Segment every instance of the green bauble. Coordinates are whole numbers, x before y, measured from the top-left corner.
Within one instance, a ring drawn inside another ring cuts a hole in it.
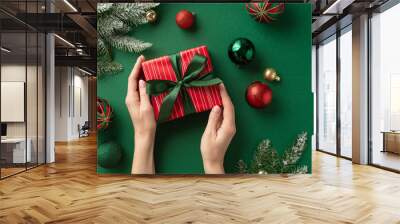
[[[228,55],[232,62],[238,65],[245,65],[247,64],[254,58],[255,54],[255,48],[252,42],[249,40],[245,38],[238,38],[231,43],[228,48]]]
[[[122,156],[122,152],[121,148],[117,143],[113,142],[108,142],[101,144],[98,148],[98,163],[101,167],[106,168],[112,168],[118,165],[121,160]]]

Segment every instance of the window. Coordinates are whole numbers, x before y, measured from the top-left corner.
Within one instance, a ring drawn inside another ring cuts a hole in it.
[[[336,138],[336,126],[337,128],[336,119],[336,97],[337,93],[336,88],[337,77],[336,64],[336,36],[334,36],[318,47],[318,80],[317,84],[318,94],[318,130],[318,149],[324,151],[336,154]]]
[[[317,114],[317,149],[329,153],[346,158],[351,159],[352,155],[352,26],[350,25],[339,31],[335,35],[320,43],[317,52]]]
[[[399,4],[379,14],[375,14],[371,19],[371,76],[370,119],[371,123],[370,128],[370,136],[372,143],[372,147],[370,153],[372,164],[396,170],[400,170],[400,79],[400,65],[399,61],[400,43],[400,32],[396,28],[400,19],[400,4]]]

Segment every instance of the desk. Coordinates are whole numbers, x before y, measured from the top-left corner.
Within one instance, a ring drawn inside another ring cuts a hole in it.
[[[12,163],[16,164],[21,163],[31,162],[31,148],[32,142],[30,138],[27,138],[27,140],[25,143],[25,138],[4,138],[6,139],[1,139],[1,150],[2,150],[1,154],[2,158],[0,159],[4,159],[6,163]],[[26,142],[28,143],[25,152],[25,148]]]
[[[398,131],[389,131],[385,132],[381,132],[383,133],[383,151],[381,152],[390,152],[398,154],[400,154],[400,132]]]

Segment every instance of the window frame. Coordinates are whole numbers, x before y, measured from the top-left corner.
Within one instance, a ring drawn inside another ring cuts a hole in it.
[[[352,160],[352,158],[342,155],[341,150],[341,119],[340,114],[341,110],[340,106],[341,100],[340,98],[341,92],[340,86],[341,82],[341,70],[340,59],[341,61],[340,48],[341,36],[348,32],[352,32],[352,23],[349,24],[342,28],[338,30],[333,34],[326,38],[320,41],[316,45],[316,69],[315,67],[316,75],[316,89],[315,87],[316,95],[316,151],[322,152],[328,154],[348,160]],[[319,126],[319,111],[320,107],[319,102],[319,86],[320,82],[319,63],[320,58],[318,49],[322,43],[330,42],[331,41],[336,41],[336,152],[334,153],[325,150],[320,148],[319,137],[320,133]]]
[[[367,107],[368,107],[367,113],[368,119],[367,129],[368,137],[368,157],[367,159],[368,165],[385,170],[397,173],[400,173],[400,170],[377,164],[373,162],[373,132],[372,121],[373,117],[372,108],[373,107],[372,100],[373,89],[372,86],[372,78],[373,74],[372,73],[373,69],[372,64],[372,55],[373,53],[372,48],[373,42],[372,44],[373,39],[372,28],[372,20],[374,16],[374,13],[379,14],[383,13],[391,8],[400,4],[399,0],[388,0],[388,1],[376,8],[372,9],[367,12],[368,13],[367,28],[368,26],[367,35],[368,47],[367,60],[368,70],[367,68],[368,96],[368,103]]]

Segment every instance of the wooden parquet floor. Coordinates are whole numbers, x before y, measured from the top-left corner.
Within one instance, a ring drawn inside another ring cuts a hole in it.
[[[158,223],[366,223],[381,224],[400,223],[400,175],[368,166],[351,165],[351,162],[318,152],[314,152],[313,174],[287,177],[279,176],[201,177],[160,177],[100,176],[96,175],[96,144],[94,136],[83,140],[66,144],[57,144],[56,163],[40,167],[7,179],[0,181],[0,223]]]

